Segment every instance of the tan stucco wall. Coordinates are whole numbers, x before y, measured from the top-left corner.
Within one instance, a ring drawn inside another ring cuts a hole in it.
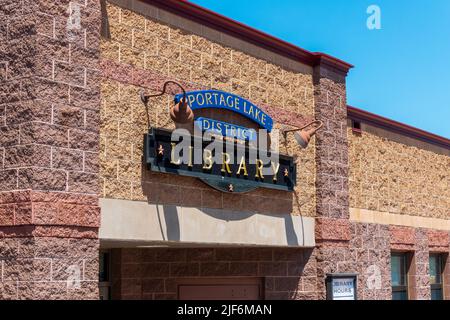
[[[362,133],[354,133],[348,128],[349,146],[350,176],[349,188],[350,194],[350,204],[352,208],[364,209],[379,212],[387,212],[398,215],[427,217],[441,219],[450,219],[450,158],[448,150],[431,145],[428,146],[422,142],[417,142],[410,138],[405,137],[363,124]]]
[[[235,93],[255,103],[273,106],[307,117],[313,117],[313,88],[311,68],[249,45],[242,45],[251,55],[237,50],[240,41],[202,27],[205,37],[196,35],[112,4],[107,2],[107,19],[111,39],[103,39],[101,43],[101,58],[157,73],[162,76],[203,86]],[[298,156],[298,185],[294,193],[263,189],[241,195],[219,193],[196,179],[151,173],[141,168],[142,138],[147,126],[144,107],[139,99],[139,87],[103,78],[101,85],[102,96],[101,155],[100,169],[102,189],[101,197],[110,198],[148,201],[152,203],[171,204],[185,206],[310,216],[315,216],[315,162],[314,139],[306,150],[301,150],[289,135],[287,146],[282,144],[279,152]],[[173,128],[168,112],[173,97],[167,95],[151,101],[151,121],[154,126]],[[184,24],[195,29],[194,23],[167,15],[172,24]],[[213,34],[215,38],[228,42],[230,47],[206,39],[207,34]],[[142,3],[142,12],[152,14],[153,10]],[[268,56],[267,60],[259,59],[254,56]],[[282,67],[268,60],[279,61]]]

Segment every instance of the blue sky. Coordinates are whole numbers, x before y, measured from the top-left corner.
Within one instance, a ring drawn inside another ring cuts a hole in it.
[[[348,103],[353,106],[450,138],[450,0],[279,0],[191,0],[193,2],[311,51],[324,52],[356,65],[350,72],[347,83]],[[365,24],[369,15],[365,11],[373,3],[381,8],[381,30],[369,30]]]

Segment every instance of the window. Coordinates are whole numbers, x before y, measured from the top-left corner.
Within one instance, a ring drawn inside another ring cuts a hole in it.
[[[443,300],[443,280],[442,282],[443,276],[443,259],[442,255],[438,254],[430,254],[429,263],[430,282],[431,286],[431,300]]]
[[[407,263],[407,253],[391,253],[391,270],[392,292],[392,300],[408,300],[408,293],[407,272],[408,268]]]
[[[352,125],[352,131],[357,133],[361,133],[362,131],[361,127],[361,123],[359,121],[353,120],[351,121]]]

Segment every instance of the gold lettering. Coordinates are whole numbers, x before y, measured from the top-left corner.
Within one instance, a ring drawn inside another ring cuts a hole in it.
[[[231,135],[232,137],[236,137],[236,129],[237,128],[233,127],[231,129]]]
[[[213,93],[214,99],[214,104],[217,105],[218,103],[218,93]]]
[[[211,150],[205,149],[203,154],[203,158],[204,162],[203,169],[209,170],[211,169],[213,164],[212,159],[212,154]]]
[[[232,96],[228,96],[226,99],[226,104],[227,102],[228,107],[232,108],[234,107],[233,98]]]
[[[244,176],[248,176],[248,174],[247,170],[244,156],[242,156],[238,170],[236,174],[239,175],[240,175],[241,170],[244,170]]]
[[[256,109],[255,112],[255,117],[258,121],[259,119],[259,115],[261,111],[258,109]]]
[[[221,94],[220,97],[220,102],[219,104],[223,106],[226,106],[226,103],[225,98],[223,94]]]
[[[253,106],[251,104],[250,107],[248,111],[248,114],[254,118]]]
[[[262,179],[264,179],[263,173],[262,172],[264,165],[263,161],[258,159],[256,161],[256,172],[255,177]]]
[[[239,110],[239,98],[237,97],[235,97],[234,105],[235,109]]]
[[[203,123],[202,128],[204,130],[209,130],[210,128],[210,121],[205,119],[203,119]]]
[[[212,103],[212,97],[211,93],[205,93],[205,95],[206,103],[209,105],[213,104]]]
[[[221,172],[228,172],[226,173],[231,174],[232,172],[229,166],[230,161],[231,161],[230,157],[228,153],[222,153],[223,157],[222,167]]]
[[[236,128],[237,133],[236,131],[236,137],[239,137],[237,138],[242,139],[242,129],[240,128]]]
[[[223,123],[225,124],[223,124],[225,128],[225,132],[228,137],[229,133],[229,124]]]
[[[199,106],[203,105],[205,102],[205,98],[202,93],[198,93],[196,97],[197,103]]]
[[[176,143],[171,143],[171,159],[170,163],[172,164],[179,165],[181,164],[181,159],[177,159],[179,160],[175,161],[175,151]]]
[[[192,105],[193,104],[195,100],[195,96],[193,95],[188,95],[189,104]]]
[[[273,170],[273,180],[274,182],[277,181],[277,175],[280,167],[280,163],[276,163],[276,166],[273,161],[272,163],[271,161],[271,165]]]

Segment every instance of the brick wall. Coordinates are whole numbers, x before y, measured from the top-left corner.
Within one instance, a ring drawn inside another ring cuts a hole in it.
[[[390,229],[391,249],[400,252],[404,252],[409,254],[408,287],[409,295],[410,299],[417,300],[429,300],[431,296],[429,270],[429,258],[430,248],[427,230],[396,226],[391,226]],[[444,252],[448,250],[449,245],[447,241],[446,247]]]
[[[264,290],[266,299],[316,299],[316,268],[313,250],[303,249],[239,248],[211,248],[173,249],[115,249],[112,253],[112,270],[114,281],[112,285],[112,291],[113,299],[177,299],[177,281],[184,279],[198,279],[210,277],[226,278],[230,279],[242,277],[264,277]]]
[[[429,300],[431,296],[429,272],[429,256],[430,252],[447,254],[449,250],[449,237],[447,232],[388,225],[373,224],[353,222],[348,226],[343,223],[338,224],[335,219],[333,225],[328,220],[325,226],[320,224],[317,228],[323,232],[318,236],[319,244],[317,258],[318,269],[317,273],[319,278],[324,277],[327,273],[340,272],[356,272],[358,276],[358,299],[365,300],[388,300],[392,299],[391,276],[391,253],[395,251],[409,254],[410,264],[408,272],[408,282],[409,300]],[[448,277],[448,268],[444,272],[444,277]],[[450,298],[447,291],[446,299]],[[319,295],[321,282],[319,282]]]
[[[430,151],[407,144],[394,141],[387,138],[364,131],[360,134],[353,134],[349,128],[350,188],[350,207],[400,214],[445,219],[450,219],[450,176],[447,171],[450,166],[450,156]]]
[[[391,254],[390,231],[389,226],[374,224],[352,223],[351,231],[350,252],[353,260],[356,261],[356,271],[358,274],[358,299],[365,300],[389,300],[392,298],[391,277],[391,265],[390,258]]]
[[[113,249],[112,267],[113,277],[113,299],[176,299],[176,282],[185,279],[199,279],[211,277],[221,278],[258,277],[263,278],[266,299],[323,299],[324,290],[322,280],[327,273],[340,272],[356,272],[358,276],[358,300],[388,300],[392,299],[390,260],[391,250],[411,253],[412,260],[408,276],[410,300],[430,299],[428,256],[430,252],[448,252],[449,246],[448,238],[441,231],[438,236],[435,231],[394,226],[387,226],[352,222],[349,226],[335,224],[329,231],[338,230],[333,241],[319,239],[320,245],[314,249],[235,248],[156,249]],[[448,259],[447,267],[443,276],[448,279]],[[319,230],[325,230],[324,226],[319,226]],[[333,238],[329,233],[327,239]]]
[[[49,298],[97,298],[98,241],[97,234],[99,223],[98,190],[98,164],[100,100],[97,70],[100,22],[100,7],[98,1],[39,1],[2,1],[0,8],[0,137],[0,247],[0,298],[38,299]]]
[[[101,40],[101,51],[103,76],[102,85],[101,143],[100,172],[103,197],[166,203],[188,206],[198,206],[240,210],[244,203],[252,203],[246,209],[258,212],[267,212],[274,209],[281,213],[309,216],[315,216],[315,179],[314,140],[308,149],[301,151],[290,134],[287,144],[281,141],[281,152],[298,155],[298,186],[294,195],[284,192],[259,190],[243,195],[230,195],[215,191],[195,179],[149,173],[141,167],[142,137],[147,127],[145,111],[139,99],[139,89],[143,87],[150,92],[159,92],[165,80],[172,79],[179,81],[188,89],[220,89],[240,95],[259,105],[274,118],[275,122],[301,126],[313,117],[313,94],[312,75],[291,71],[231,48],[136,13],[107,2],[104,19],[107,23],[110,38]],[[155,126],[174,128],[168,112],[173,96],[167,95],[151,101],[151,123]],[[193,197],[184,197],[187,189],[196,191],[190,193]]]
[[[350,249],[351,231],[349,220],[348,159],[347,135],[346,128],[347,114],[345,74],[336,70],[324,61],[314,68],[315,117],[324,122],[324,128],[317,133],[316,148],[316,207],[317,213],[316,226],[318,290],[320,299],[325,299],[326,295],[325,281],[327,273],[354,273],[357,268],[355,258]]]

